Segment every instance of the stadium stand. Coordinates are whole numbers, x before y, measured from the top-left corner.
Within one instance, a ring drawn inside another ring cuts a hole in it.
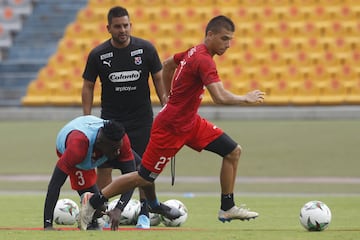
[[[133,35],[149,39],[158,49],[162,60],[177,51],[183,50],[201,41],[204,35],[204,27],[208,20],[215,15],[224,14],[232,18],[237,26],[232,46],[225,55],[214,57],[219,69],[219,73],[225,85],[235,92],[241,94],[245,91],[260,87],[266,91],[267,95],[266,105],[335,105],[360,104],[360,1],[354,0],[153,0],[127,0],[120,3],[114,0],[89,0],[87,5],[79,10],[74,21],[66,26],[64,35],[57,45],[57,51],[53,52],[46,64],[30,85],[27,93],[22,102],[25,105],[79,105],[79,95],[73,97],[71,93],[77,95],[81,86],[81,73],[89,50],[98,43],[109,37],[106,31],[106,15],[109,8],[114,5],[120,4],[128,8],[133,21]],[[57,87],[33,83],[44,81],[43,73],[53,74],[44,78],[51,79],[58,84]],[[45,98],[40,94],[48,94],[58,96],[56,101]],[[206,93],[203,104],[212,104],[210,97]],[[152,86],[152,101],[158,102]],[[43,86],[38,92],[34,91],[38,85]],[[99,105],[99,98],[97,94],[95,103]],[[98,94],[101,86],[97,85]]]
[[[79,9],[87,4],[86,0],[69,1],[55,0],[0,0],[0,11],[1,17],[0,24],[1,28],[0,42],[7,44],[1,46],[0,73],[0,105],[13,106],[21,106],[21,98],[25,95],[30,82],[37,76],[39,71],[47,62],[49,58],[56,50],[57,43],[62,37],[66,25],[73,21]]]

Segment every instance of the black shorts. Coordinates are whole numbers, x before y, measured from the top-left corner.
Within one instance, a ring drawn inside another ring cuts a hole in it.
[[[216,153],[221,156],[224,157],[230,153],[235,149],[238,144],[225,133],[222,134],[222,135],[209,144],[204,148],[205,150],[210,151]]]

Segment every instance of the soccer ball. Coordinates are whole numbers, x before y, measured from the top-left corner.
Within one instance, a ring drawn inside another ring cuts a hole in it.
[[[54,211],[54,221],[56,224],[63,225],[71,225],[75,224],[78,218],[79,212],[79,208],[78,206],[73,200],[69,199],[59,199],[56,204]]]
[[[331,212],[328,206],[324,203],[320,201],[310,201],[305,204],[301,209],[300,214],[300,222],[303,227],[309,231],[322,231],[327,228],[330,223],[331,219]]]
[[[130,199],[130,200],[120,215],[119,224],[124,225],[132,225],[136,224],[137,219],[140,211],[141,204],[139,200],[135,199]],[[119,200],[119,198],[117,198],[110,202],[107,207],[107,211],[114,209],[117,204]],[[104,215],[103,219],[104,218],[106,222],[110,224],[109,220],[110,220],[107,215]]]
[[[150,211],[149,215],[150,221],[150,225],[152,226],[156,226],[160,224],[161,223],[161,219],[159,214],[155,213],[151,213]]]
[[[138,216],[140,212],[141,204],[139,200],[135,199],[131,199],[126,206],[121,214],[120,219],[120,224],[125,225],[135,225],[137,221]]]
[[[183,215],[178,218],[173,220],[171,220],[161,215],[160,218],[161,218],[161,222],[166,226],[171,227],[178,227],[184,224],[187,219],[188,215],[188,211],[185,205],[180,201],[175,199],[171,199],[164,202],[164,204],[170,207],[177,208],[182,214]]]

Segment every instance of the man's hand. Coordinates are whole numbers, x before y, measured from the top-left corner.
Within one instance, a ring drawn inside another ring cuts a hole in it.
[[[109,216],[111,225],[111,230],[114,231],[118,230],[119,224],[120,216],[122,212],[120,209],[115,207],[115,208],[106,213]]]
[[[250,92],[248,92],[245,96],[246,102],[249,103],[262,103],[264,100],[265,92],[263,92],[259,90],[254,90]]]

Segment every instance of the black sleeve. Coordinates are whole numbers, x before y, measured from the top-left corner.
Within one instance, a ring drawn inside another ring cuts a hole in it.
[[[130,200],[133,194],[134,190],[135,189],[133,189],[129,191],[121,195],[121,196],[116,206],[118,208],[122,211],[126,206]],[[135,161],[128,161],[126,162],[122,162],[121,166],[119,169],[123,175],[127,173],[136,171]]]
[[[55,167],[51,178],[48,187],[47,192],[44,209],[44,218],[43,220],[44,228],[48,227],[53,225],[53,215],[54,209],[58,200],[61,188],[65,182],[67,178],[68,175],[61,170],[57,167]]]

